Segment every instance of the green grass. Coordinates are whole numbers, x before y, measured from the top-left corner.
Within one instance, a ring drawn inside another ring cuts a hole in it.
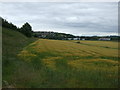
[[[97,42],[91,41],[87,42],[83,41],[86,44],[76,43],[73,41],[51,40],[44,39],[40,39],[36,41],[32,38],[27,38],[23,35],[18,32],[7,30],[9,29],[3,28],[3,87],[7,87],[9,86],[17,88],[70,88],[114,88],[118,87],[118,65],[119,67],[118,58],[118,54],[117,43],[109,42],[109,46],[107,42]],[[8,84],[7,86],[5,82],[5,80]],[[110,46],[109,47],[111,48],[104,48],[106,47]],[[88,45],[88,44],[92,44],[93,45]]]
[[[12,84],[16,82],[15,81],[11,79],[15,76],[13,76],[16,72],[19,67],[18,63],[19,64],[24,62],[21,62],[21,59],[20,61],[17,55],[25,46],[33,42],[34,41],[36,40],[33,38],[28,38],[22,34],[16,31],[10,30],[12,29],[2,28],[2,66],[3,72],[2,74],[3,78],[2,76],[3,83],[3,87],[5,87],[6,86],[4,82],[8,82],[10,86],[11,85],[14,85]]]

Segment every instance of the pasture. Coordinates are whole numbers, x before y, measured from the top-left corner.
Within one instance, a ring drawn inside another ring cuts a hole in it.
[[[20,52],[17,55],[21,61],[25,63],[25,66],[23,63],[17,66],[22,68],[19,68],[13,76],[17,78],[13,78],[17,87],[28,87],[47,88],[113,88],[118,87],[118,69],[119,65],[118,60],[119,59],[118,52],[118,42],[106,41],[80,41],[80,43],[75,43],[78,42],[73,40],[68,41],[58,40],[54,40],[40,39],[28,45]]]

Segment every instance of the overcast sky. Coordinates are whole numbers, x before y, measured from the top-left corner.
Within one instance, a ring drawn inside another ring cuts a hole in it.
[[[46,3],[40,2],[16,2],[18,3],[12,2],[13,3],[8,2],[10,3],[0,3],[0,16],[6,19],[19,27],[21,27],[25,22],[29,22],[32,27],[33,31],[51,31],[67,33],[77,35],[117,35],[118,33],[118,3],[116,2],[106,2],[108,3],[102,2],[95,2],[97,3],[89,2],[75,2],[77,3],[70,2],[66,2],[62,3],[62,2],[57,3],[53,2]]]

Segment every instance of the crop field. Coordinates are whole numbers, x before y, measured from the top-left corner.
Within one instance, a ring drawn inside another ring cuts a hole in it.
[[[54,40],[40,39],[32,43],[27,46],[20,52],[16,55],[20,58],[20,60],[26,63],[23,68],[18,69],[14,75],[17,78],[13,78],[16,84],[16,87],[27,87],[48,88],[113,88],[118,87],[118,69],[119,65],[118,60],[119,58],[118,53],[119,49],[118,46],[118,42],[106,41],[80,41],[80,43],[78,43],[79,41],[72,40],[68,41],[60,40]],[[22,67],[23,63],[21,66]]]

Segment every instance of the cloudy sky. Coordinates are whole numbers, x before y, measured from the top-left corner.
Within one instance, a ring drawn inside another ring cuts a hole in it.
[[[3,2],[5,3],[0,3],[0,16],[6,19],[19,27],[21,27],[25,22],[29,22],[32,27],[33,31],[51,31],[67,33],[77,35],[117,35],[118,33],[118,3],[116,2],[106,2],[108,3],[102,2],[74,2],[76,3],[70,2],[48,2],[50,3],[44,2],[15,2],[7,3]]]

